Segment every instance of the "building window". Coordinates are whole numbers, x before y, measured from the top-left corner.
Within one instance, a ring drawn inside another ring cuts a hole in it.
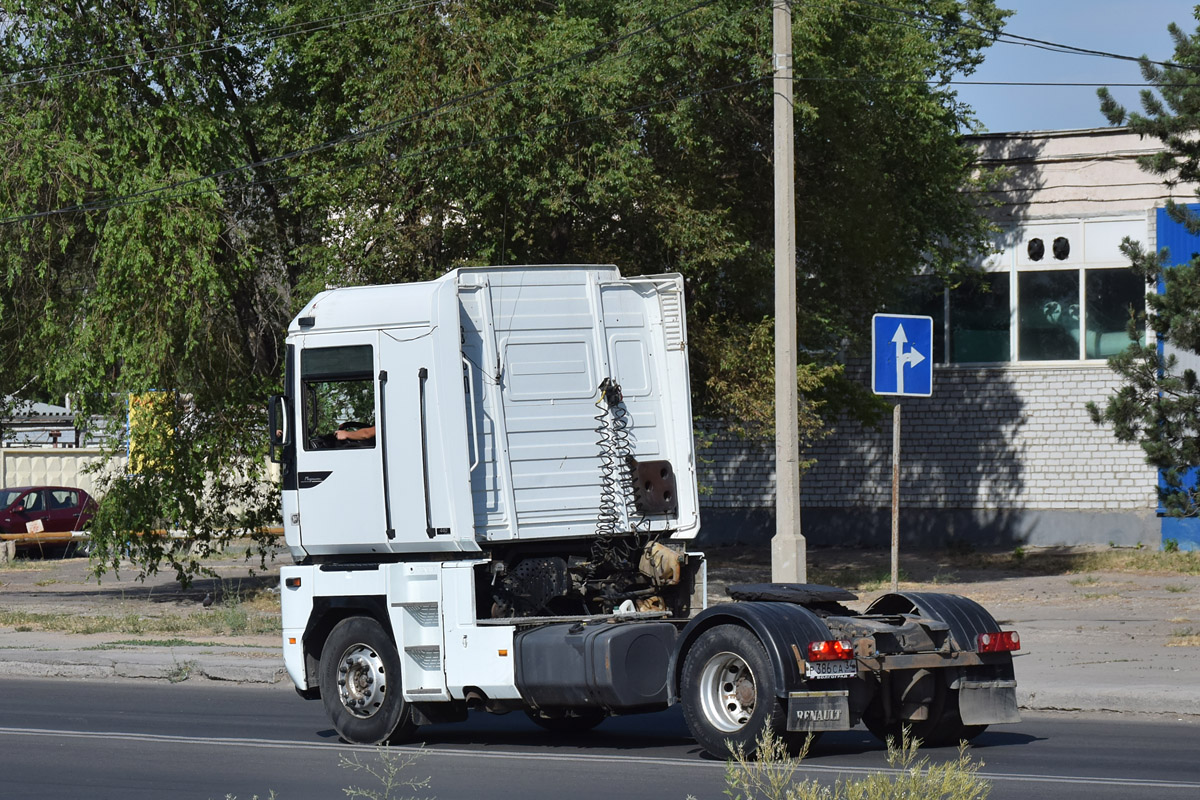
[[[1010,357],[1010,324],[1011,314],[1009,272],[992,272],[973,277],[949,292],[951,361],[955,363],[1008,361]]]
[[[1145,283],[1138,275],[1126,270],[1088,270],[1086,274],[1086,358],[1108,358],[1121,352],[1131,344],[1127,328],[1129,320],[1144,310],[1144,299]],[[1140,344],[1145,344],[1145,320],[1138,318],[1136,332]]]
[[[1018,361],[1067,360],[1079,358],[1080,320],[1080,278],[1078,269],[1018,273]]]

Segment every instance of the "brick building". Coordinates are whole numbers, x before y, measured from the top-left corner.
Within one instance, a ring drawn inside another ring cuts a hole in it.
[[[1167,219],[1162,209],[1170,194],[1159,180],[1138,168],[1135,159],[1158,145],[1119,128],[1001,134],[976,137],[983,163],[1009,169],[989,211],[1001,229],[995,252],[982,261],[986,276],[950,291],[932,287],[885,310],[935,317],[934,396],[902,399],[902,451],[901,536],[910,545],[940,545],[956,541],[987,545],[1102,543],[1159,545],[1166,534],[1187,544],[1200,536],[1160,517],[1155,489],[1157,477],[1137,446],[1118,443],[1108,429],[1092,424],[1085,403],[1103,403],[1118,383],[1105,360],[1129,344],[1125,330],[1130,308],[1144,308],[1144,288],[1118,247],[1125,236],[1154,247],[1170,244],[1177,261],[1200,250],[1200,242]],[[802,530],[811,544],[885,544],[890,537],[891,419],[876,431],[843,419],[834,435],[807,454],[818,462],[801,480]],[[712,491],[701,499],[710,541],[745,541],[773,535],[773,447],[720,436],[702,452],[702,480]],[[1195,198],[1191,187],[1176,187],[1173,195],[1183,201]],[[851,364],[850,372],[869,382],[866,364]]]

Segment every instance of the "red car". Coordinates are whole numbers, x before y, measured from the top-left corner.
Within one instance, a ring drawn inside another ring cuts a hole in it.
[[[96,503],[85,491],[77,488],[54,486],[27,486],[0,489],[0,539],[15,539],[19,541],[54,541],[71,539],[71,532],[84,530],[95,511]]]

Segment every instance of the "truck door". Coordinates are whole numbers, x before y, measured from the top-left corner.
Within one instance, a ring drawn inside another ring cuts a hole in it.
[[[382,449],[375,435],[378,404],[378,333],[370,332],[305,336],[299,354],[299,429],[297,439],[297,479],[301,545],[311,554],[386,550],[387,536],[382,467]]]

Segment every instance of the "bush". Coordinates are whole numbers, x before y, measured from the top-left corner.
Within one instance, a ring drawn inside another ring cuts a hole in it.
[[[920,740],[906,736],[900,743],[888,738],[888,763],[891,769],[856,778],[839,779],[831,786],[822,785],[814,779],[797,780],[797,776],[808,748],[807,742],[797,757],[789,755],[786,744],[768,730],[759,739],[757,760],[750,760],[740,748],[726,766],[726,795],[735,800],[896,800],[984,800],[990,792],[991,784],[977,775],[982,763],[970,759],[965,742],[960,747],[957,758],[942,764],[931,764],[928,757],[917,757]]]

